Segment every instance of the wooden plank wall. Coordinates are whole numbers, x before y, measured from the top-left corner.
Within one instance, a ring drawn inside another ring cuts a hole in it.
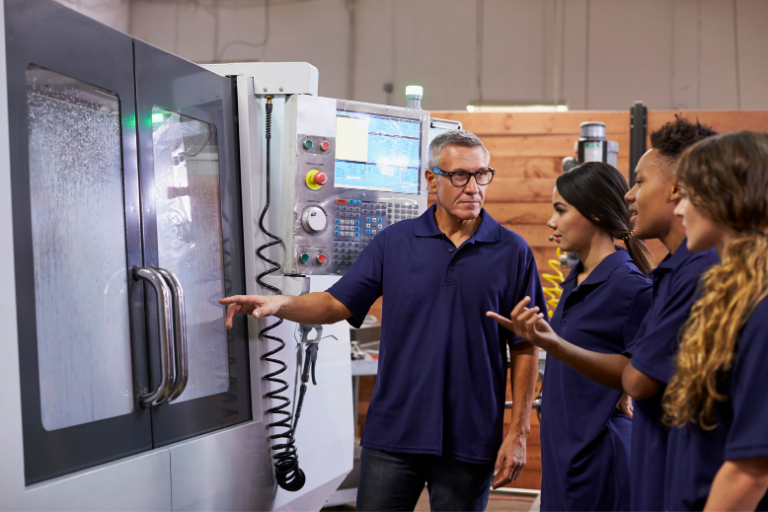
[[[548,260],[556,257],[556,245],[548,240],[551,230],[545,226],[552,212],[551,202],[553,185],[562,171],[561,164],[563,157],[574,155],[574,143],[579,139],[579,124],[586,121],[600,121],[606,124],[607,138],[619,142],[618,168],[628,180],[629,170],[629,149],[630,117],[628,110],[624,112],[608,111],[574,111],[563,113],[495,113],[431,112],[433,117],[462,121],[464,128],[474,133],[482,139],[491,154],[491,166],[498,171],[487,192],[485,208],[492,216],[506,227],[522,235],[534,252],[540,274],[549,271]],[[744,129],[768,131],[768,112],[726,111],[650,111],[648,118],[648,134],[670,121],[678,112],[692,121],[698,120],[720,132]],[[528,441],[528,465],[519,479],[511,487],[539,489],[541,480],[541,462],[538,420],[534,412],[531,422],[531,434]],[[359,425],[363,425],[374,382],[373,377],[361,381]],[[648,244],[658,263],[667,252],[659,242],[652,241]],[[381,299],[371,309],[370,313],[381,319]],[[509,426],[510,415],[508,410],[505,415],[505,434]],[[510,390],[507,399],[512,400]]]

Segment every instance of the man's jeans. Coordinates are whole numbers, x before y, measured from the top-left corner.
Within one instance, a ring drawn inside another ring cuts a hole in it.
[[[485,511],[493,476],[493,466],[466,463],[439,456],[416,454],[395,453],[363,448],[361,455],[361,464],[356,506],[356,511],[413,511],[426,483],[429,491],[430,507],[432,511]]]

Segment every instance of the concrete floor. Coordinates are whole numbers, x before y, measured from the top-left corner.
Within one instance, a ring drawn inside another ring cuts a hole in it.
[[[486,512],[529,512],[534,502],[534,498],[494,494],[492,493],[489,498],[488,504],[486,508]],[[425,488],[415,508],[415,512],[430,512],[428,493]]]
[[[501,494],[491,493],[486,510],[488,512],[520,512],[539,511],[538,500],[528,497],[513,496],[506,494]],[[428,493],[426,488],[425,488],[415,508],[415,512],[430,512]],[[323,509],[325,511],[340,511],[349,512],[355,510],[354,504],[351,504],[342,506]]]

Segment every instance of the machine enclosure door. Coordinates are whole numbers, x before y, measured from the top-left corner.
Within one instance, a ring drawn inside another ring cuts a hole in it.
[[[139,405],[138,396],[148,390],[143,285],[131,279],[129,269],[143,265],[136,144],[132,39],[53,2],[34,0],[5,0],[5,12],[15,269],[26,481],[27,485],[150,449],[152,444],[150,413]]]
[[[233,85],[231,81],[137,39],[134,43],[138,122],[139,162],[143,204],[144,261],[147,265],[165,268],[175,273],[183,286],[186,299],[187,334],[189,350],[189,381],[185,391],[172,403],[152,408],[154,446],[161,446],[250,419],[250,407],[246,320],[241,315],[228,332],[224,325],[225,308],[216,302],[220,297],[245,293],[239,180],[234,142]],[[154,386],[160,377],[159,364],[151,364],[150,383]],[[158,336],[150,337],[150,354],[159,355]],[[147,301],[155,300],[153,294],[148,294]]]
[[[224,329],[224,308],[216,302],[224,295],[244,293],[241,217],[235,142],[233,97],[231,81],[141,42],[49,0],[4,0],[14,248],[21,396],[26,486],[89,468],[250,419],[249,374],[245,319],[240,318],[230,332]],[[143,408],[138,397],[156,388],[161,373],[155,290],[133,279],[134,267],[164,266],[177,275],[186,297],[190,374],[186,389],[172,403]]]

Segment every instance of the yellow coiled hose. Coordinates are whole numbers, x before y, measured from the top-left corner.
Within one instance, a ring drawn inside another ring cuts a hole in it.
[[[549,267],[555,272],[555,274],[543,273],[542,276],[543,280],[549,282],[552,286],[542,288],[547,297],[548,311],[549,318],[551,318],[558,304],[563,289],[560,285],[565,279],[564,275],[561,270],[561,265],[560,260],[561,252],[560,248],[557,248],[557,259],[549,259],[548,262]]]

